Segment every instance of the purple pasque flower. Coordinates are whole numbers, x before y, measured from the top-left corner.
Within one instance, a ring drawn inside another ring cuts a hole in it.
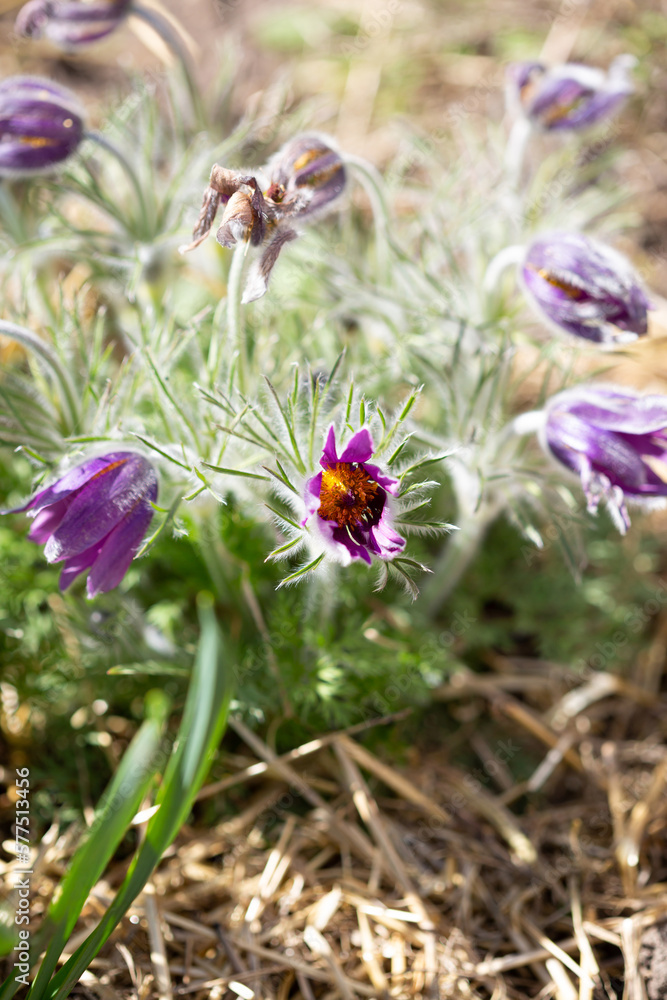
[[[320,135],[304,134],[294,138],[279,151],[268,166],[269,182],[264,191],[257,176],[213,165],[191,243],[181,248],[181,252],[187,252],[195,248],[206,238],[212,227],[219,208],[223,208],[221,223],[216,233],[216,240],[224,247],[233,247],[240,241],[262,250],[250,270],[242,299],[244,304],[258,299],[266,293],[273,268],[283,247],[300,235],[293,226],[324,210],[343,191],[346,181],[346,172],[340,155]]]
[[[151,463],[139,453],[120,451],[94,457],[73,468],[54,483],[34,496],[22,507],[1,513],[16,513],[27,511],[34,518],[28,537],[39,544],[45,544],[45,556],[49,563],[64,561],[60,582],[60,590],[65,590],[79,574],[88,569],[87,594],[91,598],[115,588],[122,580],[142,541],[153,515],[152,504],[157,500],[158,486],[157,475]]]
[[[637,61],[630,55],[621,55],[614,60],[606,73],[597,68],[575,63],[565,63],[550,67],[535,61],[512,64],[507,68],[507,98],[509,106],[542,130],[553,131],[585,128],[611,116],[634,90],[628,74]]]
[[[323,471],[318,473],[307,481],[304,496],[306,515],[301,523],[319,536],[325,549],[340,563],[348,566],[353,560],[362,559],[370,565],[373,556],[390,561],[404,550],[406,542],[393,528],[389,496],[396,496],[399,481],[387,475],[377,466],[368,462],[373,453],[373,442],[369,431],[365,428],[355,433],[339,457],[337,449],[334,426],[329,429],[320,462]]]
[[[114,31],[129,13],[132,0],[93,0],[87,3],[80,0],[30,0],[21,9],[15,22],[14,31],[17,36],[34,39],[45,39],[64,49],[71,49],[98,41]]]
[[[631,341],[647,333],[648,326],[647,313],[649,303],[629,262],[615,250],[580,233],[553,233],[538,238],[528,247],[521,270],[524,287],[531,302],[549,323],[566,332],[596,343],[609,344]]]
[[[301,218],[321,211],[343,192],[347,178],[344,162],[338,152],[321,135],[304,133],[287,142],[270,162],[268,169],[270,180],[269,192],[282,201],[298,198],[299,208],[296,214]]]
[[[543,443],[549,453],[563,465],[579,476],[586,496],[589,511],[596,513],[600,499],[605,499],[621,533],[625,533],[630,523],[625,504],[626,500],[648,504],[667,496],[667,395],[642,395],[630,389],[594,384],[581,386],[561,392],[548,402],[542,431]]]
[[[24,176],[53,169],[75,152],[84,135],[83,111],[75,95],[66,88],[47,79],[33,76],[13,76],[0,81],[0,176]]]

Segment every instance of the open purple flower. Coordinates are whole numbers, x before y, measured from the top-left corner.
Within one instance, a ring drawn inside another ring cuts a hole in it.
[[[621,533],[625,533],[630,523],[625,504],[626,499],[647,505],[667,496],[667,395],[641,395],[629,389],[598,385],[588,385],[567,390],[551,398],[546,408],[546,419],[542,433],[544,446],[559,462],[579,476],[586,496],[589,511],[596,513],[600,499],[605,499]]]
[[[88,3],[77,0],[30,0],[22,8],[17,17],[14,30],[17,36],[35,39],[44,38],[65,49],[71,49],[100,40],[114,31],[130,12],[131,0],[94,0]]]
[[[337,450],[333,425],[329,430],[320,462],[323,471],[310,478],[306,484],[304,499],[306,515],[301,524],[319,535],[324,547],[343,565],[349,565],[352,560],[362,559],[371,565],[373,555],[384,560],[390,560],[402,552],[406,543],[393,529],[389,497],[397,493],[398,481],[382,472],[379,467],[368,462],[373,453],[373,442],[369,431],[365,428],[354,434],[339,457]]]
[[[22,176],[46,171],[54,168],[75,152],[84,135],[83,112],[75,95],[66,88],[44,78],[28,76],[13,76],[0,81],[0,176]]]
[[[45,543],[45,556],[49,563],[64,561],[60,582],[60,590],[65,590],[79,574],[88,569],[87,591],[89,599],[115,588],[122,580],[142,541],[153,515],[152,503],[157,500],[158,484],[155,470],[147,459],[135,452],[115,452],[91,458],[75,467],[50,486],[38,493],[23,507],[1,513],[16,513],[27,511],[34,519],[28,537],[39,544]]]
[[[549,68],[540,62],[526,62],[509,65],[507,72],[507,96],[509,106],[542,130],[551,131],[585,128],[611,116],[634,90],[627,72],[637,63],[633,56],[621,55],[611,65],[608,72],[589,66],[573,63],[560,64]]]
[[[607,246],[578,233],[554,233],[536,239],[527,250],[522,267],[522,277],[528,297],[546,320],[561,330],[596,343],[609,344],[630,341],[646,334],[648,329],[647,312],[649,303],[629,262],[621,255]]]

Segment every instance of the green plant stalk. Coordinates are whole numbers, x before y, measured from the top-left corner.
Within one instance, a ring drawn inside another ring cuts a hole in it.
[[[423,599],[426,606],[426,613],[431,618],[436,617],[442,606],[459,582],[476,555],[488,529],[498,513],[498,509],[494,504],[458,520],[458,530],[452,533],[439,560],[436,564],[433,573],[423,591]]]
[[[391,219],[387,205],[382,177],[372,165],[363,159],[346,154],[344,164],[351,166],[356,173],[370,201],[375,227],[378,280],[384,284],[389,281],[389,259]]]
[[[119,148],[100,133],[96,132],[87,132],[84,137],[89,139],[114,156],[126,175],[136,195],[141,217],[142,229],[147,238],[150,232],[149,216],[143,189],[134,168]]]
[[[30,330],[13,323],[0,319],[0,333],[16,341],[42,358],[51,370],[62,391],[69,417],[71,431],[75,430],[79,421],[79,408],[75,389],[68,372],[58,357],[44,341]]]
[[[237,387],[240,392],[245,395],[247,391],[247,373],[248,363],[246,330],[242,315],[241,302],[243,283],[243,273],[248,244],[240,241],[234,249],[228,277],[227,294],[227,335],[230,353],[236,352],[237,357],[236,372]]]
[[[153,10],[135,2],[130,9],[132,13],[150,25],[175,55],[181,65],[195,123],[205,123],[205,117],[200,94],[193,77],[189,57],[180,39],[166,19]]]
[[[114,899],[98,925],[50,982],[49,989],[41,994],[49,1000],[63,1000],[107,940],[134,900],[143,889],[166,849],[171,844],[188,815],[209,768],[211,760],[221,738],[226,724],[231,696],[230,671],[225,667],[223,642],[215,617],[211,594],[199,594],[198,607],[201,629],[200,639],[181,724],[156,802],[158,808],[148,822],[144,839]],[[29,1000],[41,1000],[35,996]]]
[[[161,735],[168,715],[169,703],[163,692],[153,691],[147,701],[147,718],[128,748],[97,809],[94,821],[82,845],[78,848],[68,871],[55,893],[45,918],[32,943],[33,954],[38,955],[48,940],[47,950],[28,995],[33,998],[42,996],[55,969],[66,942],[71,934],[91,890],[101,876],[126,832],[150,785],[157,767],[157,754]]]

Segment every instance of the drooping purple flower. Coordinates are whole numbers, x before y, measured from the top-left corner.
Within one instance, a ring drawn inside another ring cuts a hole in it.
[[[13,76],[0,81],[0,176],[24,176],[53,169],[75,152],[84,135],[83,111],[75,95],[66,88],[47,79],[29,76]]]
[[[72,469],[50,486],[39,492],[22,507],[1,513],[17,513],[26,511],[34,518],[28,537],[38,544],[45,544],[45,556],[49,563],[64,561],[60,582],[60,590],[65,590],[79,574],[88,569],[87,591],[89,599],[115,588],[122,580],[142,541],[153,515],[152,503],[157,500],[158,486],[157,475],[151,463],[141,455],[133,452],[114,452],[91,458]]]
[[[527,118],[534,125],[546,131],[552,131],[585,128],[611,116],[634,90],[628,74],[637,61],[631,56],[623,55],[616,58],[606,73],[600,69],[576,63],[567,63],[548,67],[536,61],[511,64],[507,70],[507,100],[511,109]]]
[[[17,17],[14,29],[17,36],[35,39],[47,39],[63,49],[71,49],[98,41],[114,31],[130,12],[131,0],[94,0],[90,3],[79,0],[30,0],[21,9]]]
[[[302,525],[319,535],[325,551],[329,551],[338,562],[348,566],[352,560],[362,559],[370,565],[373,556],[389,561],[402,552],[406,541],[393,529],[389,497],[396,494],[399,481],[382,472],[378,466],[368,463],[373,453],[373,442],[369,431],[365,428],[355,433],[339,457],[333,425],[329,430],[320,462],[322,470],[306,482],[304,498],[306,513]]]
[[[546,418],[542,432],[545,448],[559,462],[579,476],[586,496],[589,511],[596,513],[600,499],[605,499],[621,533],[625,533],[630,524],[625,500],[646,504],[667,497],[667,395],[642,395],[630,389],[601,385],[578,386],[560,393],[548,402],[545,413]]]
[[[579,233],[553,233],[536,239],[527,250],[522,266],[523,283],[530,300],[548,322],[569,333],[596,343],[607,344],[631,341],[647,333],[648,326],[647,313],[649,303],[629,262],[620,254],[607,246]]]
[[[296,214],[301,217],[315,213],[325,208],[342,193],[346,183],[346,170],[341,156],[318,134],[301,134],[288,142],[275,156],[269,166],[270,185],[267,194],[271,192],[282,201],[291,201],[298,194],[300,204]]]

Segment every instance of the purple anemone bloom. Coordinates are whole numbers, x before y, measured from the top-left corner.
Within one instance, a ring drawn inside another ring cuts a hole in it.
[[[60,582],[60,590],[65,590],[79,574],[88,569],[87,591],[89,599],[115,588],[122,580],[142,541],[153,515],[152,503],[157,500],[158,484],[155,470],[147,459],[135,452],[115,452],[91,458],[72,469],[50,486],[38,493],[23,507],[1,513],[17,513],[26,511],[34,518],[28,537],[38,544],[45,544],[45,556],[49,563],[64,561]]]
[[[365,428],[354,434],[339,457],[337,450],[333,425],[329,430],[320,462],[323,471],[309,479],[306,485],[304,500],[307,515],[301,523],[319,533],[326,549],[343,565],[349,565],[352,560],[361,559],[371,564],[373,554],[382,560],[390,560],[403,551],[406,543],[392,528],[389,495],[396,495],[399,481],[383,473],[379,467],[368,462],[373,452],[373,442],[369,431]]]
[[[291,140],[275,155],[268,168],[271,183],[267,196],[291,201],[296,196],[300,196],[300,203],[296,215],[302,217],[320,211],[341,194],[346,184],[346,171],[341,156],[321,137],[316,134],[301,134]]]
[[[630,523],[625,504],[626,500],[648,504],[667,496],[667,395],[641,395],[629,389],[598,385],[588,385],[567,390],[552,398],[547,405],[542,440],[549,453],[563,465],[579,476],[586,496],[589,511],[596,513],[600,498],[605,500],[621,532],[625,533]]]
[[[75,95],[66,88],[44,78],[28,76],[13,76],[0,81],[0,176],[21,176],[47,171],[55,167],[75,152],[84,135],[83,112]]]
[[[17,36],[35,39],[47,39],[63,49],[71,49],[97,41],[112,33],[130,12],[131,0],[94,0],[88,3],[77,0],[29,0],[18,14],[14,29]]]
[[[649,303],[629,262],[620,254],[603,244],[577,233],[555,233],[536,239],[528,249],[521,268],[525,288],[531,301],[547,321],[564,331],[596,343],[607,344],[630,341],[646,334],[648,329],[647,312]]]
[[[509,65],[507,72],[507,96],[509,106],[542,130],[551,131],[585,128],[611,116],[634,90],[627,72],[637,63],[633,56],[621,55],[613,62],[607,72],[585,65],[573,63],[560,64],[549,68],[540,62],[526,62]]]

